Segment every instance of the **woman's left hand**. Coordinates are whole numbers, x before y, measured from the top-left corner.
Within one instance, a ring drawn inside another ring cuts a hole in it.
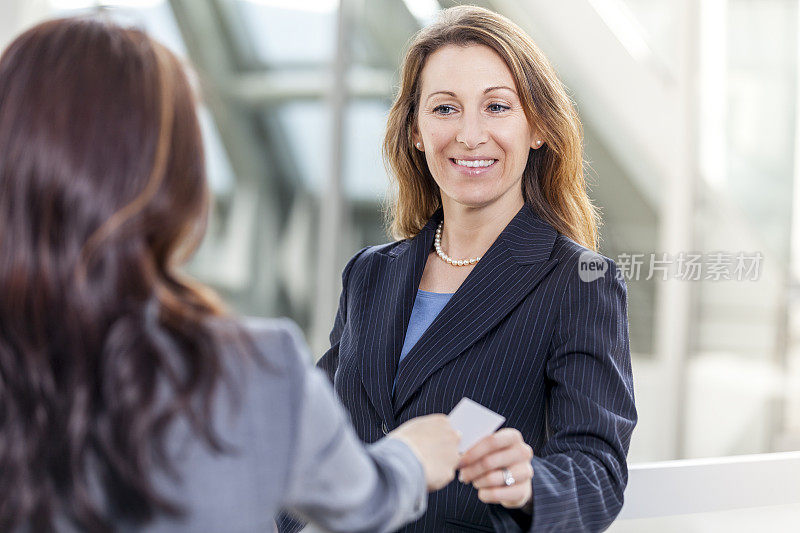
[[[485,503],[498,503],[509,509],[529,507],[532,495],[532,479],[534,474],[532,465],[533,449],[525,443],[520,432],[512,428],[504,428],[478,442],[463,455],[458,466],[460,470],[459,480],[465,483],[471,483],[478,491],[478,498]]]

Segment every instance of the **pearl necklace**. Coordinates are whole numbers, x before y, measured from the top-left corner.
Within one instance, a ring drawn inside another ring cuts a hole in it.
[[[441,239],[443,224],[443,219],[439,224],[437,228],[434,240],[434,245],[437,255],[445,262],[453,266],[466,266],[475,264],[481,260],[481,256],[462,260],[454,260],[444,253],[441,246]]]

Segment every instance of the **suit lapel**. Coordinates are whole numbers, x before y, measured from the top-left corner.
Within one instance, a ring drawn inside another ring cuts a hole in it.
[[[395,413],[399,413],[411,397],[433,373],[466,350],[511,312],[555,266],[556,260],[548,260],[557,234],[553,228],[538,218],[526,205],[509,224],[462,284],[442,311],[403,360],[397,372],[397,387],[393,404]],[[416,292],[419,282],[418,277],[412,290]]]
[[[397,245],[385,254],[381,254],[375,259],[384,262],[372,270],[378,278],[370,286],[380,293],[366,298],[367,306],[364,323],[371,325],[370,330],[364,333],[372,338],[361,345],[361,379],[369,398],[385,422],[394,428],[394,414],[391,401],[392,389],[398,366],[399,358],[417,291],[429,252],[432,248],[434,233],[442,214],[439,209],[417,236]]]

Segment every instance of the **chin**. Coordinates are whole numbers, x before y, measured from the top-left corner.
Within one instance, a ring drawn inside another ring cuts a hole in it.
[[[482,207],[490,204],[498,200],[503,196],[502,191],[498,191],[496,187],[486,186],[491,184],[480,184],[484,187],[472,185],[473,186],[460,188],[452,197],[455,201],[463,205],[471,207]]]
[[[492,197],[488,197],[484,195],[479,196],[473,195],[464,195],[458,197],[452,198],[455,202],[465,207],[476,209],[484,207],[492,203],[498,198]]]

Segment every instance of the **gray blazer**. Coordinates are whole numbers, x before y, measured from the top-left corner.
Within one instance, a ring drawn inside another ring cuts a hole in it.
[[[422,467],[410,449],[400,441],[388,437],[366,448],[357,438],[326,377],[313,367],[298,327],[288,320],[253,320],[247,325],[266,364],[229,357],[233,387],[241,400],[237,410],[228,393],[219,394],[216,417],[219,434],[235,449],[233,454],[215,455],[194,438],[186,426],[177,424],[170,438],[181,477],[178,481],[165,476],[158,477],[158,484],[166,494],[184,504],[188,512],[184,520],[159,519],[142,530],[150,532],[272,532],[275,528],[273,516],[281,508],[286,508],[330,531],[353,532],[391,531],[421,516],[426,509],[427,495]],[[121,531],[143,531],[139,528],[121,525]]]

